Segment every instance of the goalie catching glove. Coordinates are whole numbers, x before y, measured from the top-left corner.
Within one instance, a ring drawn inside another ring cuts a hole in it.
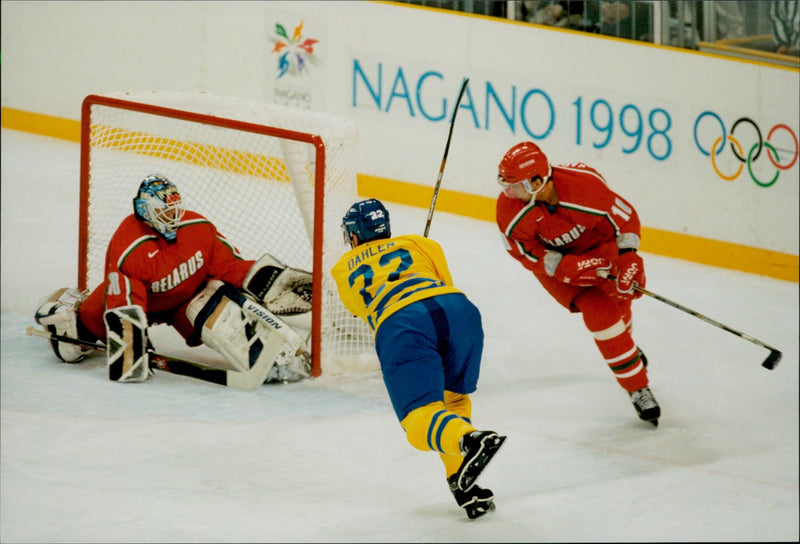
[[[300,269],[288,267],[269,254],[265,254],[252,266],[243,283],[243,290],[261,303],[272,313],[283,316],[302,314],[310,311],[312,307],[312,273]]]

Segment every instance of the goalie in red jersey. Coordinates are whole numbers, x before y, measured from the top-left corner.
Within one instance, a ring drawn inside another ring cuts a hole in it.
[[[149,374],[147,329],[149,325],[164,323],[173,327],[191,347],[205,344],[221,354],[236,371],[247,372],[262,357],[271,357],[270,371],[265,381],[295,381],[309,376],[308,353],[299,346],[278,345],[267,341],[274,328],[247,316],[242,310],[245,297],[264,305],[271,317],[301,314],[311,310],[311,273],[286,266],[267,253],[257,261],[244,259],[208,219],[197,213],[183,208],[181,196],[175,185],[164,176],[153,174],[142,181],[133,200],[133,213],[123,220],[111,238],[106,255],[104,282],[87,295],[73,288],[59,289],[40,306],[35,316],[37,322],[53,333],[91,342],[100,340],[107,344],[109,379],[116,381],[144,381]],[[67,363],[81,362],[87,349],[78,345],[52,340],[51,345],[57,357]]]
[[[640,222],[637,212],[631,204],[610,189],[602,175],[586,164],[551,165],[542,150],[533,142],[522,142],[509,149],[499,164],[498,182],[503,188],[496,202],[496,220],[509,254],[531,271],[550,295],[569,311],[580,313],[602,356],[621,387],[628,392],[639,417],[657,426],[660,408],[649,387],[646,358],[632,338],[632,317],[631,302],[642,295],[633,289],[634,285],[644,288],[646,279],[643,260],[637,252],[640,242]],[[606,279],[606,275],[616,276],[616,280]]]

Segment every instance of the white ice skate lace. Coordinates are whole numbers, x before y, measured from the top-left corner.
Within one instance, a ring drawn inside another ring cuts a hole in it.
[[[642,389],[633,393],[632,397],[633,402],[643,410],[656,407],[657,404],[652,393],[649,389],[649,386]]]

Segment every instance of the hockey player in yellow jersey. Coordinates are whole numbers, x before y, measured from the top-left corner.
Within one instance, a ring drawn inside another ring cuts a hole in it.
[[[369,199],[352,204],[344,217],[342,225],[345,241],[352,249],[343,255],[331,271],[343,303],[350,312],[366,321],[375,333],[375,344],[385,384],[394,409],[411,445],[420,450],[438,452],[444,464],[448,485],[458,504],[472,520],[494,510],[493,492],[475,485],[475,481],[506,439],[493,431],[479,431],[471,423],[471,401],[469,395],[476,390],[484,339],[479,310],[454,286],[443,251],[437,242],[418,235],[405,235],[392,237],[388,212],[379,200]]]

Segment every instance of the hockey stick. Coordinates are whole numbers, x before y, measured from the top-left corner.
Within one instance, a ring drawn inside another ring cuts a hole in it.
[[[255,374],[209,368],[199,363],[167,355],[157,352],[153,348],[148,348],[148,352],[151,356],[150,367],[175,374],[194,378],[224,386],[250,391],[254,390],[264,382],[262,378],[258,384],[258,378]],[[107,347],[99,341],[95,343],[52,333],[29,326],[26,330],[27,334],[61,342],[77,345],[98,351],[105,352]]]
[[[469,78],[465,78],[462,84],[453,112],[450,122],[449,132],[445,148],[431,202],[424,232],[424,237],[428,237],[428,235],[436,202],[438,195],[448,154],[456,116],[463,95],[468,84]]]
[[[634,284],[632,288],[636,291],[672,306],[717,327],[767,349],[771,352],[762,363],[763,367],[772,370],[777,366],[782,357],[782,352],[766,344],[751,336],[731,328],[706,316],[650,291],[649,291]],[[599,270],[598,275],[610,280],[616,280],[615,276],[609,274],[604,270]]]

